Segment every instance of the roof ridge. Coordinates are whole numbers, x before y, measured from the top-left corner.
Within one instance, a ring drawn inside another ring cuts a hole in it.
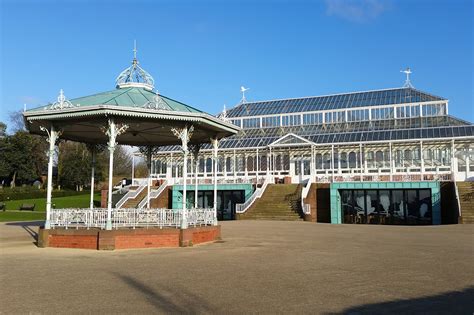
[[[329,94],[318,95],[310,96],[299,97],[285,98],[281,98],[264,100],[248,102],[236,104],[236,106],[228,110],[229,111],[240,107],[243,105],[255,104],[267,102],[287,101],[290,100],[298,100],[314,98],[326,97],[344,95],[360,94],[362,93],[377,92],[388,91],[409,89],[422,93],[445,100],[447,100],[446,98],[431,94],[414,88],[408,87],[397,87],[395,88],[391,88],[371,90],[359,91],[349,92],[345,92]]]

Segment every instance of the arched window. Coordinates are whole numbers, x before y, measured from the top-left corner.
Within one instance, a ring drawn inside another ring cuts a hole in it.
[[[407,162],[411,162],[412,160],[412,150],[410,149],[406,149],[404,153],[404,160]]]
[[[259,163],[260,171],[265,171],[267,168],[267,156],[265,155],[261,155],[259,158]]]
[[[254,171],[254,158],[252,156],[248,156],[247,159],[247,171]]]
[[[224,157],[220,156],[219,158],[218,156],[218,162],[217,169],[218,167],[218,172],[223,172],[224,161]]]
[[[207,158],[206,163],[206,172],[208,173],[212,173],[212,160],[211,158]]]
[[[204,172],[205,164],[204,158],[200,158],[199,161],[199,172],[202,173]]]
[[[284,154],[283,161],[283,170],[289,170],[290,168],[290,157],[287,153],[285,156]]]
[[[380,151],[376,151],[375,155],[376,167],[383,167],[383,152],[379,150]]]
[[[349,155],[349,168],[356,168],[357,166],[357,156],[355,152],[350,152]]]
[[[347,154],[346,152],[342,152],[340,155],[340,164],[341,168],[346,169],[348,165],[347,160]]]
[[[234,160],[230,157],[227,157],[226,160],[226,172],[230,173],[231,172],[233,171],[233,165],[232,160]]]
[[[275,159],[275,170],[279,170],[277,171],[281,170],[281,155],[277,155]]]
[[[323,155],[324,169],[330,169],[331,167],[331,162],[332,164],[331,158],[329,153],[326,153]]]
[[[322,154],[318,153],[317,155],[316,153],[316,169],[323,169],[323,159]]]

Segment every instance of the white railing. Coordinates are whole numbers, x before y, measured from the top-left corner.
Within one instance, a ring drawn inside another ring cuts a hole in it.
[[[112,227],[116,229],[123,227],[130,227],[134,228],[139,227],[169,227],[180,228],[182,217],[182,212],[177,210],[160,208],[154,209],[146,209],[128,208],[126,209],[117,209],[112,212]]]
[[[147,185],[148,179],[149,178],[134,178],[131,185],[134,186],[140,186]]]
[[[156,198],[165,190],[168,185],[168,181],[166,179],[159,187],[158,189],[152,190],[151,189],[149,198],[152,199]],[[148,197],[149,196],[144,196],[146,197],[142,200],[140,202],[137,207],[138,208],[143,208],[147,205]]]
[[[311,213],[311,205],[309,204],[303,204],[302,210],[303,208],[303,213],[306,215],[310,215]]]
[[[180,228],[183,216],[182,209],[166,209],[162,208],[146,209],[126,208],[124,209],[114,209],[112,212],[112,226],[115,230],[119,228],[156,227],[162,228],[167,227]],[[107,209],[100,208],[96,209],[51,209],[51,228],[61,227],[66,229],[71,228],[96,228],[105,229],[107,220]],[[188,226],[195,226],[215,225],[215,212],[213,208],[195,208],[186,210]]]
[[[67,229],[71,227],[76,229],[80,227],[89,229],[90,228],[105,228],[107,219],[107,209],[100,208],[92,209],[84,209],[70,208],[68,209],[52,209],[51,212],[50,223],[52,228],[59,227],[63,227]]]
[[[462,211],[460,201],[458,187],[456,181],[455,177],[454,179],[454,173],[453,175],[453,179],[455,194],[457,203],[458,211],[458,216],[461,217],[462,217]]]
[[[213,208],[193,208],[187,210],[187,216],[188,226],[193,226],[214,225],[215,223],[215,217],[214,212],[215,212]]]
[[[255,192],[252,195],[247,201],[241,204],[236,204],[236,213],[243,213],[248,210],[253,203],[262,196],[265,190],[268,185],[272,180],[272,179],[271,175],[264,180],[263,184],[260,188],[256,188]]]
[[[311,214],[311,212],[310,205],[304,203],[304,200],[307,196],[310,190],[311,186],[311,180],[308,180],[302,190],[301,197],[301,207],[302,209],[304,214]]]
[[[120,208],[129,200],[131,199],[135,199],[143,190],[143,189],[147,187],[145,184],[145,186],[141,185],[143,186],[139,186],[136,190],[130,190],[116,203],[115,208],[119,209]]]

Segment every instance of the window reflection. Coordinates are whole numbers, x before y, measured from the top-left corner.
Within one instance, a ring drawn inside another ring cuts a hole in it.
[[[344,219],[344,223],[395,224],[432,224],[432,210],[431,189],[384,189],[374,190],[340,190],[341,202],[341,209]]]

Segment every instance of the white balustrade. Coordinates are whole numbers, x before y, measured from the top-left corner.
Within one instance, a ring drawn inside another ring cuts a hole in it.
[[[248,210],[253,203],[262,196],[268,184],[272,181],[272,177],[269,177],[264,180],[263,184],[260,188],[256,188],[255,192],[252,195],[245,203],[240,204],[236,204],[236,213],[243,213]]]
[[[308,180],[302,190],[301,197],[301,207],[303,211],[304,214],[311,214],[311,212],[310,205],[304,203],[304,200],[307,196],[310,190],[311,185],[311,181],[309,180]]]
[[[124,209],[114,209],[112,212],[112,227],[116,229],[120,228],[157,227],[161,228],[165,227],[180,228],[182,217],[182,209],[170,209],[158,208],[148,209],[126,208]],[[82,209],[71,208],[67,209],[52,209],[51,214],[51,228],[55,228],[59,227],[68,229],[69,228],[98,228],[103,229],[106,227],[107,215],[107,209],[100,208],[92,209]],[[191,209],[187,209],[187,216],[188,226],[205,226],[214,224],[214,209],[210,208],[195,208]]]

